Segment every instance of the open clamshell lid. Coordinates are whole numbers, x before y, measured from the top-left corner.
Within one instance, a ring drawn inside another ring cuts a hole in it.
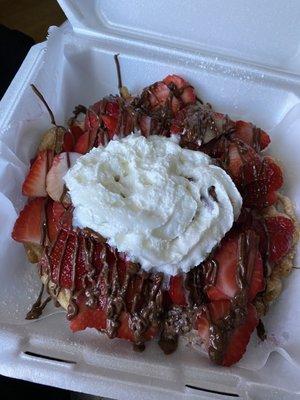
[[[90,0],[86,1],[76,0],[58,0],[71,23],[75,32],[96,36],[112,36],[123,40],[134,41],[162,46],[170,46],[187,50],[208,52],[221,56],[244,62],[253,63],[297,73],[300,69],[300,2],[296,0],[229,0],[163,0]]]

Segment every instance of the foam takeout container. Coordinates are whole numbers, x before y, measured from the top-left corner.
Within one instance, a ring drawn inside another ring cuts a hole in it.
[[[300,272],[296,267],[291,276],[286,279],[282,295],[271,309],[265,321],[270,338],[264,344],[253,338],[244,359],[237,365],[227,369],[212,365],[198,349],[190,351],[183,342],[178,351],[169,357],[164,356],[155,343],[150,343],[143,354],[133,352],[130,345],[118,339],[111,341],[93,330],[73,334],[69,329],[63,312],[50,306],[41,319],[33,322],[24,321],[24,315],[39,293],[39,281],[34,267],[26,262],[23,247],[9,239],[15,218],[25,201],[21,194],[21,184],[42,132],[50,126],[49,118],[42,105],[30,90],[29,83],[35,83],[45,96],[59,123],[65,123],[77,103],[88,105],[106,95],[117,92],[117,78],[112,55],[119,52],[124,82],[131,92],[135,92],[170,73],[176,73],[189,80],[203,100],[210,102],[217,111],[227,113],[233,117],[251,121],[271,133],[272,143],[269,153],[281,160],[285,173],[284,191],[294,202],[299,217],[300,211],[299,149],[300,145],[300,3],[296,0],[227,0],[163,0],[88,0],[59,0],[72,26],[68,29],[51,27],[47,41],[32,48],[0,104],[0,220],[1,224],[0,249],[0,374],[78,391],[121,399],[230,399],[237,396],[246,399],[294,399],[300,397],[300,343],[299,300]]]

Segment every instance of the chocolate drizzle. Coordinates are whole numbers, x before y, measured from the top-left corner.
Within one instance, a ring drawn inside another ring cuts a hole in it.
[[[184,288],[186,292],[187,304],[182,306],[166,304],[163,286],[164,274],[143,272],[139,266],[126,260],[114,249],[110,247],[100,235],[88,229],[75,229],[62,227],[54,242],[50,243],[48,232],[47,209],[47,201],[45,201],[42,219],[42,244],[44,253],[40,266],[40,274],[49,276],[51,284],[46,284],[51,295],[42,303],[43,290],[25,318],[30,319],[38,318],[51,297],[57,302],[63,287],[70,290],[70,298],[67,310],[67,320],[73,320],[82,309],[104,310],[106,319],[106,327],[102,329],[109,338],[117,337],[125,315],[128,320],[128,328],[133,338],[135,350],[142,351],[145,347],[144,343],[152,329],[162,333],[158,344],[167,355],[176,350],[179,336],[188,333],[194,326],[199,310],[203,310],[210,322],[209,339],[209,357],[218,363],[222,363],[224,352],[231,332],[244,321],[247,311],[247,296],[248,286],[253,270],[258,242],[258,236],[250,230],[239,235],[237,255],[238,263],[236,280],[239,291],[232,300],[229,312],[220,320],[213,322],[206,291],[216,283],[219,265],[213,255],[185,275]],[[89,147],[104,145],[111,139],[101,117],[106,114],[106,108],[111,103],[117,103],[118,117],[115,130],[121,138],[135,129],[140,129],[145,136],[152,134],[169,136],[174,116],[172,109],[173,102],[180,100],[186,87],[179,89],[172,83],[168,85],[170,94],[162,106],[156,90],[163,82],[158,82],[145,89],[140,97],[134,99],[116,96],[109,96],[88,109],[81,106],[74,112],[73,123],[79,113],[85,113],[89,134]],[[194,149],[202,149],[209,143],[215,145],[214,154],[217,158],[221,148],[224,155],[223,168],[227,168],[229,161],[229,143],[227,139],[233,131],[233,122],[226,116],[221,116],[214,112],[210,105],[199,103],[185,107],[181,125],[180,146]],[[247,150],[243,142],[233,139],[238,145],[238,152],[243,161],[247,161]],[[67,256],[70,268],[70,282],[64,283],[64,261]],[[256,127],[253,134],[254,147],[259,149],[260,131]],[[208,188],[208,194],[214,202],[218,202],[215,186]],[[118,86],[121,91],[122,84],[118,60],[115,56],[118,73]],[[67,151],[67,165],[70,169],[70,155]],[[56,126],[53,114],[49,108],[52,123]],[[64,213],[72,216],[72,209],[68,208]],[[65,199],[67,191],[65,186],[61,201]],[[47,157],[48,169],[51,164]],[[71,247],[72,253],[68,254]]]
[[[218,114],[214,112],[209,104],[197,104],[189,107],[187,110],[183,123],[183,133],[181,137],[180,145],[195,150],[199,150],[201,146],[230,132],[233,127],[233,123],[226,114],[222,120]]]
[[[163,310],[162,306],[163,298],[162,287],[163,277],[163,273],[157,273],[146,275],[142,273],[143,275],[138,297],[140,298],[146,294],[147,302],[143,301],[143,305],[139,310],[137,298],[134,301],[129,325],[133,333],[136,344],[144,343],[144,335],[150,326],[155,326],[159,325]],[[144,287],[143,293],[141,292]]]
[[[61,229],[54,243],[50,246],[46,246],[41,263],[41,275],[45,274],[49,276],[52,282],[49,289],[52,296],[57,299],[60,293],[64,277],[63,266],[63,260],[67,258],[71,269],[70,280],[67,284],[71,294],[67,312],[67,319],[71,320],[76,317],[83,302],[87,308],[104,309],[106,314],[106,326],[105,331],[109,338],[116,337],[123,318],[123,311],[129,315],[128,325],[132,332],[135,344],[141,349],[145,340],[145,336],[151,327],[158,327],[161,322],[163,309],[162,305],[163,299],[162,283],[164,274],[152,274],[141,271],[137,264],[122,259],[117,251],[111,248],[104,242],[103,238],[89,230]],[[132,301],[128,302],[127,296],[134,284],[135,289]],[[84,271],[78,271],[78,265],[84,266]],[[73,212],[69,210],[65,213]]]
[[[260,339],[261,340],[263,341],[267,339],[267,336],[264,325],[261,319],[260,319],[256,329],[257,329],[257,335]]]
[[[214,201],[218,203],[218,200],[217,195],[215,190],[215,186],[210,186],[208,190],[209,195],[211,196]]]
[[[166,314],[163,323],[161,336],[159,341],[159,345],[165,354],[170,354],[177,349],[178,341],[179,336],[187,333],[191,330],[193,322],[194,316],[193,308],[189,308],[178,306],[173,306]]]
[[[71,294],[67,310],[67,320],[75,319],[83,304],[87,308],[104,310],[106,317],[106,327],[102,329],[111,338],[117,337],[125,314],[128,319],[128,329],[131,331],[135,350],[140,351],[144,350],[144,343],[152,329],[162,333],[158,344],[167,355],[176,350],[179,336],[187,333],[194,327],[195,319],[200,309],[204,310],[210,323],[209,340],[209,355],[216,363],[221,363],[231,332],[244,321],[247,311],[247,297],[248,283],[251,279],[259,242],[258,237],[252,229],[239,234],[237,250],[237,283],[239,291],[231,302],[231,308],[227,315],[219,321],[212,321],[206,292],[209,286],[217,284],[218,262],[214,257],[214,253],[204,262],[190,271],[185,275],[184,284],[188,304],[184,306],[166,306],[164,301],[163,274],[143,272],[138,265],[125,260],[116,250],[107,245],[102,237],[89,229],[64,228],[64,221],[72,217],[73,208],[69,207],[61,218],[61,229],[53,243],[45,245],[44,253],[40,266],[40,274],[50,277],[49,291],[53,299],[58,299],[64,285],[63,259],[68,256],[72,280],[67,285]],[[28,314],[26,318],[38,318],[50,298],[41,304],[41,296]],[[214,197],[213,186],[209,194]],[[47,232],[47,219],[45,219],[45,231]]]
[[[250,282],[254,266],[259,242],[258,237],[253,230],[249,230],[239,235],[237,254],[238,263],[236,279],[239,290],[231,301],[231,307],[227,314],[221,319],[217,321],[213,321],[210,314],[210,309],[209,305],[205,305],[204,308],[208,321],[210,321],[209,339],[209,347],[208,352],[211,359],[218,364],[222,364],[224,353],[231,333],[236,327],[241,325],[245,319],[247,314],[247,300],[248,282]]]
[[[35,303],[33,304],[31,309],[27,314],[25,318],[25,319],[30,320],[37,319],[41,316],[43,311],[46,306],[51,300],[51,296],[49,296],[43,301],[42,302],[42,298],[44,290],[44,285],[42,285],[39,295]]]

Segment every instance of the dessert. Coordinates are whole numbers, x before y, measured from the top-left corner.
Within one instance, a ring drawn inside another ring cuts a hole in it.
[[[261,317],[268,311],[269,304],[280,294],[281,279],[291,272],[298,231],[291,201],[278,192],[283,183],[282,169],[272,157],[263,155],[262,151],[269,145],[270,139],[267,133],[248,122],[230,120],[228,116],[215,112],[209,104],[204,104],[196,95],[193,87],[180,76],[171,75],[144,89],[140,95],[132,97],[119,81],[120,95],[105,97],[90,107],[78,106],[66,128],[57,125],[50,109],[53,127],[44,134],[22,188],[28,199],[15,224],[11,237],[24,244],[29,260],[38,264],[38,270],[49,297],[42,301],[42,292],[26,318],[37,318],[51,298],[66,310],[71,329],[75,332],[89,327],[104,332],[111,338],[117,337],[133,342],[136,350],[143,350],[146,341],[156,337],[166,355],[176,349],[179,337],[202,343],[211,359],[217,364],[229,366],[240,360],[256,327],[263,337]]]

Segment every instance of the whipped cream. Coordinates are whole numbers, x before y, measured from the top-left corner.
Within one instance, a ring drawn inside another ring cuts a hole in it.
[[[67,173],[64,178],[74,206],[73,224],[81,228],[89,228],[106,238],[110,245],[117,248],[119,252],[125,252],[131,260],[139,263],[145,271],[154,270],[174,275],[180,271],[186,272],[203,261],[224,236],[240,213],[242,199],[232,180],[224,170],[215,165],[210,157],[201,152],[181,148],[173,139],[157,136],[145,137],[133,134],[120,140],[113,140],[105,147],[94,148],[88,153],[78,158],[74,165]]]

